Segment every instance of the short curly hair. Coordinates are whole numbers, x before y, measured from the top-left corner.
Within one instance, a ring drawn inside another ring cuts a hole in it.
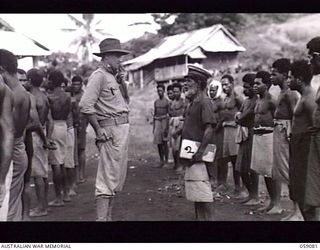
[[[172,83],[171,85],[168,85],[167,88],[167,92],[170,91],[174,90],[173,89]]]
[[[72,78],[71,82],[77,82],[75,81],[80,82],[82,83],[83,81],[82,77],[78,75],[76,75]]]
[[[65,81],[65,77],[64,77],[62,72],[58,70],[56,70],[52,71],[49,75],[48,80],[51,81],[54,87],[60,87]]]
[[[41,71],[35,68],[31,69],[27,72],[27,78],[31,80],[30,81],[31,85],[36,87],[40,87],[43,81],[44,76],[43,75]]]
[[[288,74],[288,73],[290,69],[291,63],[289,59],[287,58],[281,58],[277,60],[272,64],[272,68],[273,68],[277,69],[280,73],[284,73]]]
[[[294,61],[291,66],[291,71],[292,75],[296,78],[302,78],[303,81],[308,85],[309,85],[311,81],[313,76],[312,72],[312,68],[308,61],[306,60],[296,60],[298,61]]]
[[[258,71],[255,77],[256,78],[261,78],[263,83],[269,88],[271,87],[271,76],[269,72],[265,71]]]
[[[159,89],[157,88],[162,88],[163,90],[164,91],[165,91],[165,87],[164,84],[157,84],[156,88]]]
[[[4,49],[0,49],[0,66],[10,74],[12,75],[17,73],[18,63],[17,58],[13,53],[9,51]]]
[[[244,75],[242,79],[243,82],[251,84],[249,85],[252,86],[254,85],[254,80],[256,76],[256,74],[254,73],[248,73]]]
[[[312,38],[307,44],[306,46],[307,48],[308,49],[311,51],[316,52],[320,52],[320,36],[319,36]]]
[[[230,74],[226,74],[222,76],[221,79],[221,80],[224,79],[228,79],[231,84],[235,83],[234,82],[234,80],[233,76],[229,75]]]
[[[182,85],[179,83],[173,83],[172,86],[172,88],[179,88],[180,92],[182,89]]]

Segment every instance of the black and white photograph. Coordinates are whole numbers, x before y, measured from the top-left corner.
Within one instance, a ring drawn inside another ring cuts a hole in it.
[[[269,221],[285,223],[295,221],[320,221],[320,13],[90,13],[22,14],[0,14],[0,221],[11,222],[182,222],[215,221],[232,222]]]

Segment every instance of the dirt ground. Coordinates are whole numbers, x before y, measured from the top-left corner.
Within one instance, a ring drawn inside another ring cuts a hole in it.
[[[184,195],[183,178],[181,175],[177,175],[173,169],[153,168],[159,163],[156,148],[152,143],[152,126],[150,123],[150,98],[154,97],[153,91],[152,94],[136,95],[131,99],[130,135],[129,156],[127,180],[123,191],[117,197],[114,204],[113,217],[114,221],[194,221],[194,212],[193,203],[186,200]],[[94,186],[98,155],[93,140],[94,137],[91,128],[88,133],[87,148],[87,167],[86,172],[87,178],[87,182],[79,185],[77,189],[78,195],[73,197],[71,202],[66,204],[64,207],[52,208],[48,216],[42,217],[32,218],[32,221],[95,221]],[[235,200],[228,196],[217,197],[214,202],[216,221],[277,221],[288,214],[288,210],[291,206],[287,196],[288,191],[284,188],[283,193],[282,201],[285,211],[282,215],[275,215],[271,216],[264,214],[257,214],[252,211],[253,207],[247,207],[240,204]],[[265,201],[266,195],[265,184],[260,176],[260,191],[261,205]],[[49,201],[53,199],[54,192],[51,178],[50,180],[49,197]],[[35,206],[35,195],[34,188],[32,188],[33,192],[31,208]],[[228,182],[232,186],[232,180],[231,171],[229,171]]]
[[[177,175],[173,169],[166,169],[152,168],[158,163],[155,148],[153,154],[144,153],[143,151],[135,152],[134,141],[131,142],[130,159],[128,165],[128,173],[126,183],[124,189],[115,200],[113,220],[120,221],[194,221],[194,215],[193,204],[185,199],[183,187],[183,180],[181,175]],[[60,208],[52,208],[48,216],[44,217],[32,218],[33,221],[94,221],[95,217],[94,196],[94,185],[97,163],[97,156],[95,152],[94,154],[88,157],[87,168],[87,182],[79,185],[77,191],[78,195],[72,198],[71,202]],[[276,221],[289,212],[286,212],[281,215],[270,216],[263,214],[255,214],[251,212],[251,208],[243,206],[228,196],[223,196],[215,199],[214,203],[216,215],[216,220],[221,221]],[[261,179],[260,190],[261,202],[265,197],[264,182]],[[49,196],[49,200],[53,200],[53,186],[51,181]],[[287,209],[290,205],[287,198],[283,197],[283,204]],[[32,206],[35,206],[35,197],[33,194],[32,201]],[[150,149],[152,145],[144,145]],[[134,160],[133,156],[140,156]],[[230,186],[232,177],[229,177]],[[92,143],[89,147],[95,147]]]

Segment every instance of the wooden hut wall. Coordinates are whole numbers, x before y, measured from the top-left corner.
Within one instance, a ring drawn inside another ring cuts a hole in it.
[[[185,56],[177,56],[179,57],[175,57],[162,59],[155,61],[155,79],[157,82],[160,81],[166,81],[174,79],[178,79],[182,78],[186,75]]]
[[[133,86],[140,87],[141,87],[141,82],[140,78],[141,80],[140,75],[141,75],[140,70],[142,69],[137,69],[139,70],[131,71],[129,73],[129,82],[131,82],[135,85]]]
[[[154,82],[155,76],[154,66],[152,62],[151,64],[147,65],[146,66],[142,68],[143,72],[143,84],[144,86],[150,84],[152,84]]]
[[[202,61],[203,67],[207,69],[216,69],[223,70],[227,68],[233,69],[236,67],[237,67],[238,62],[237,58],[238,52],[218,52],[216,53],[206,53],[207,58]]]

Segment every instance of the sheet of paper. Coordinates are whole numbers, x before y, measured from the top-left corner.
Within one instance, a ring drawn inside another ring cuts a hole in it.
[[[197,152],[199,145],[200,147],[200,142],[193,141],[191,140],[183,139],[182,142],[180,152],[180,157],[186,159],[192,159],[193,155]],[[212,144],[209,144],[204,152],[202,160],[206,162],[213,162],[214,160],[215,155],[216,151],[216,145]]]

